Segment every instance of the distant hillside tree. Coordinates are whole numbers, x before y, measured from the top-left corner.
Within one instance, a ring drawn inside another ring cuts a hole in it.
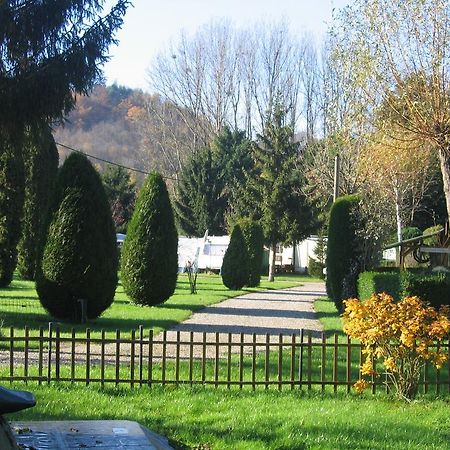
[[[37,272],[36,287],[41,303],[52,316],[58,319],[78,321],[81,317],[80,299],[86,300],[86,313],[88,319],[95,319],[113,303],[117,281],[118,260],[115,231],[106,195],[99,175],[85,156],[75,153],[68,157],[59,171],[48,235],[45,243],[42,262],[42,269]]]
[[[152,173],[147,178],[139,194],[132,219],[128,226],[127,235],[122,247],[121,258],[121,273],[124,290],[134,303],[145,306],[157,305],[167,300],[175,291],[178,269],[178,257],[177,253],[178,239],[172,208],[165,183],[161,175],[157,173]]]
[[[35,280],[36,265],[40,263],[43,241],[47,232],[48,220],[48,211],[54,192],[58,166],[58,151],[50,129],[45,123],[28,128],[24,142],[25,176],[26,181],[25,188],[25,197],[22,222],[22,236],[18,248],[18,262],[17,269],[22,279],[29,280]]]

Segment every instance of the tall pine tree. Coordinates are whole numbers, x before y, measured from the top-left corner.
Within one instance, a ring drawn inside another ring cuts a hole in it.
[[[0,287],[10,282],[16,262],[16,248],[20,233],[20,219],[22,212],[24,192],[22,141],[26,127],[39,123],[62,119],[74,106],[76,93],[87,93],[92,86],[101,79],[101,66],[108,58],[107,53],[109,45],[115,42],[114,34],[121,27],[126,8],[131,3],[127,0],[118,0],[108,14],[103,14],[104,0],[79,0],[63,1],[45,0],[37,1],[16,0],[0,2],[0,232]]]
[[[259,221],[263,228],[266,241],[272,250],[272,257],[269,263],[269,281],[274,281],[275,255],[276,243],[292,243],[305,238],[317,227],[313,209],[303,192],[304,177],[299,168],[299,144],[294,142],[292,129],[285,124],[286,113],[278,103],[268,118],[263,132],[252,146],[253,169],[246,173],[246,184],[233,196],[233,206],[234,214],[238,216],[248,216]]]

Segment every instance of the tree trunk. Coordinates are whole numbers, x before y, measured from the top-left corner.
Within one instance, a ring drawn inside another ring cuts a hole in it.
[[[442,146],[439,149],[439,157],[441,170],[443,181],[443,188],[446,201],[447,211],[447,217],[450,223],[450,215],[449,217],[450,211],[450,148]]]
[[[274,281],[275,267],[276,249],[276,243],[271,243],[273,244],[270,244],[269,265],[269,270],[268,279],[269,283]]]

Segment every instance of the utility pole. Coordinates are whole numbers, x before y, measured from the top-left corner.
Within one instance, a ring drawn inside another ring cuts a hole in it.
[[[339,154],[335,156],[334,176],[334,185],[333,198],[333,202],[336,201],[336,200],[339,195],[339,183],[340,163],[340,158]]]

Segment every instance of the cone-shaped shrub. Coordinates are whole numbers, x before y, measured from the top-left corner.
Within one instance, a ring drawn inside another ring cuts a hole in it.
[[[263,250],[264,238],[262,227],[256,222],[248,218],[240,219],[239,223],[246,245],[249,261],[249,275],[246,285],[250,287],[254,287],[260,284],[263,255],[264,249]]]
[[[227,288],[235,290],[240,289],[248,283],[249,275],[249,258],[243,234],[240,227],[237,223],[233,229],[230,239],[230,243],[224,256],[221,272],[223,283]]]
[[[100,177],[86,157],[78,154],[72,154],[66,160],[58,174],[54,204],[52,208],[48,235],[45,243],[41,269],[37,271],[36,282],[37,291],[42,304],[53,317],[77,322],[81,317],[80,299],[86,300],[88,319],[94,319],[110,306],[113,300],[117,283],[117,273],[118,263],[115,232],[108,203]]]
[[[357,207],[359,203],[359,197],[355,195],[339,197],[334,203],[331,209],[328,230],[327,253],[327,291],[328,295],[334,302],[338,310],[342,311],[343,307],[342,301],[345,299],[344,286],[344,280],[349,277],[356,285],[357,274],[352,277],[353,266],[357,264],[359,256],[357,237],[358,222]]]
[[[15,136],[0,127],[0,287],[8,286],[12,280],[14,271],[17,263],[17,245],[20,238],[20,229],[23,204],[24,190],[24,176],[22,155],[20,151],[20,135]]]
[[[58,167],[58,151],[50,128],[45,124],[40,124],[29,128],[26,134],[23,147],[25,171],[25,197],[22,222],[22,236],[18,248],[18,260],[17,269],[21,278],[27,280],[35,280],[36,265],[40,262],[42,254],[42,240],[46,237],[48,222],[48,211],[50,204],[50,200],[54,192]]]
[[[139,194],[132,219],[128,226],[127,233],[121,252],[121,277],[124,289],[127,294],[136,304],[150,306],[160,304],[167,300],[175,291],[178,269],[178,258],[177,253],[178,237],[174,221],[174,217],[165,182],[160,174],[152,173],[147,178]]]

